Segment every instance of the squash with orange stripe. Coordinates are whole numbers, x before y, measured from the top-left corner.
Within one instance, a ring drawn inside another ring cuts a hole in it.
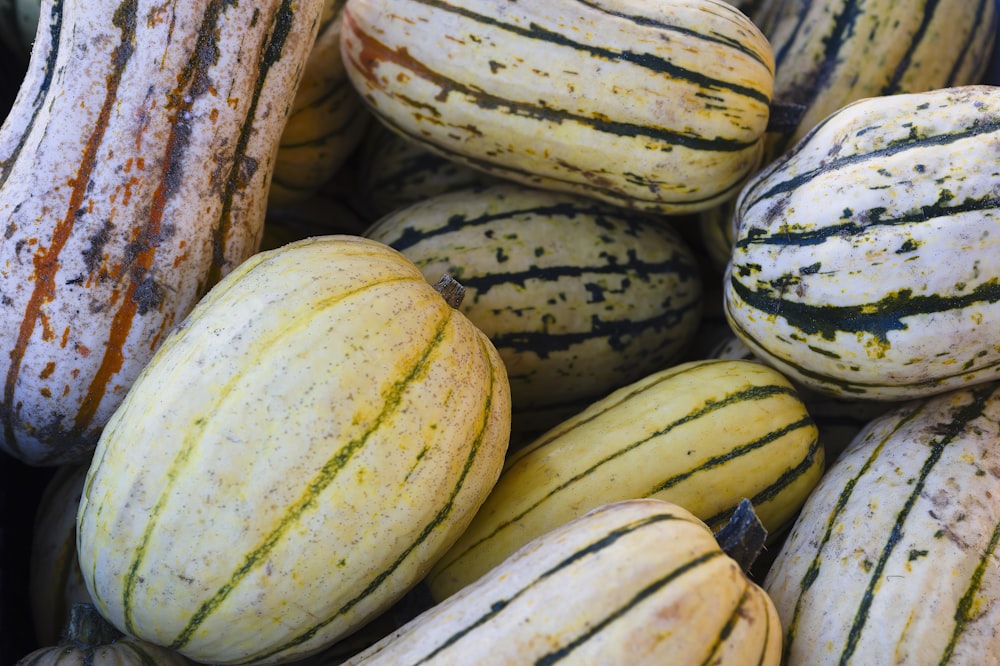
[[[347,0],[341,43],[347,73],[376,117],[416,142],[459,163],[519,183],[591,196],[620,206],[660,213],[700,211],[733,196],[760,162],[774,81],[773,54],[768,40],[743,13],[721,0],[668,0],[663,2],[546,0],[512,2],[505,0]]]
[[[258,248],[275,151],[303,65],[316,33],[323,0],[269,0],[260,4],[211,0],[166,4],[143,0],[45,0],[26,77],[0,133],[0,303],[3,324],[0,328],[0,449],[32,465],[54,465],[88,460],[103,426],[165,334],[183,318],[210,286]]]
[[[79,560],[93,602],[121,631],[175,649],[196,661],[215,664],[272,663],[308,656],[352,632],[402,598],[465,528],[499,476],[510,433],[510,389],[499,355],[486,336],[433,288],[414,264],[387,245],[353,236],[328,236],[296,242],[252,257],[221,281],[157,351],[104,431],[90,467],[78,516]]]

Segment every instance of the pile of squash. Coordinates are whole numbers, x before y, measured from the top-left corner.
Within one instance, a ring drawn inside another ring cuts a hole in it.
[[[277,0],[159,4],[144,0],[0,0],[4,119],[0,134],[0,632],[2,664],[767,664],[1000,664],[1000,344],[1000,168],[1000,71],[994,55],[1000,3],[993,0],[662,0],[457,0]]]

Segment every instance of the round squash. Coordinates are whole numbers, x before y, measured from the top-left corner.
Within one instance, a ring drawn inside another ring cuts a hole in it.
[[[459,536],[498,478],[510,434],[510,394],[502,361],[487,337],[436,291],[410,261],[385,244],[353,236],[326,236],[297,242],[252,257],[212,290],[155,354],[100,438],[78,514],[79,559],[88,588],[103,614],[124,632],[176,649],[197,661],[216,663],[279,663],[316,652],[363,625],[402,597]]]

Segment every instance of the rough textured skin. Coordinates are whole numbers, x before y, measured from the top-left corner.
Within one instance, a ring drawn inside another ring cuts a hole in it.
[[[214,0],[156,3],[146,0],[46,0],[29,70],[11,113],[0,131],[0,370],[4,388],[0,401],[0,448],[30,464],[50,465],[87,460],[101,429],[165,334],[183,318],[210,286],[258,248],[274,154],[306,56],[315,36],[323,0],[269,0],[262,4]]]

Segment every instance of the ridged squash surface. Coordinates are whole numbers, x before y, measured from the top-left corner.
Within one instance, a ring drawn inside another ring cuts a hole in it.
[[[777,607],[783,627],[786,665],[819,666],[832,664],[993,664],[1000,653],[1000,639],[995,629],[1000,621],[1000,568],[996,565],[1000,538],[1000,477],[997,472],[1000,467],[1000,386],[991,383],[910,402],[872,420],[828,470],[807,501],[765,578],[764,586]]]
[[[321,650],[385,610],[420,579],[463,530],[499,475],[510,432],[510,396],[501,360],[487,338],[433,288],[414,265],[389,246],[352,236],[329,236],[305,240],[255,255],[217,285],[156,353],[101,436],[78,513],[78,548],[82,572],[97,606],[122,631],[177,650],[195,660],[210,663],[282,663]]]
[[[502,664],[627,664],[637,666],[704,664],[778,666],[781,647],[777,615],[769,598],[720,547],[706,525],[680,506],[654,499],[637,499],[605,504],[534,539],[472,585],[429,610],[347,662],[344,666]]]
[[[735,245],[724,283],[725,313],[734,331],[755,354],[801,385],[836,396],[888,400],[916,398],[1000,377],[1000,349],[995,340],[1000,318],[1000,196],[995,144],[1000,137],[1000,87],[970,86],[871,98],[848,105],[826,119],[790,151],[757,174],[742,192],[737,204]]]
[[[774,73],[771,45],[745,15],[722,0],[624,0],[511,2],[507,0],[461,0],[447,4],[430,0],[347,0],[341,44],[349,76],[375,115],[399,132],[458,162],[519,182],[592,196],[623,206],[663,213],[697,211],[735,194],[758,163],[768,119]]]

